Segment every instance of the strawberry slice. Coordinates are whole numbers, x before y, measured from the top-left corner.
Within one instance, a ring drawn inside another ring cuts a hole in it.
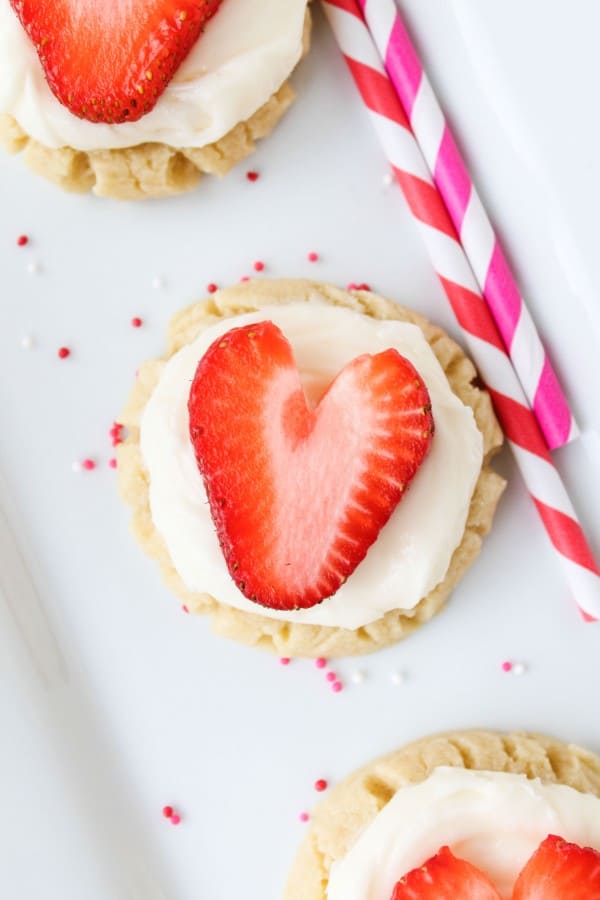
[[[529,860],[521,872],[516,882],[513,893],[513,900],[600,900],[600,852],[590,848],[583,848],[554,835],[549,835]]]
[[[501,900],[500,895],[488,877],[476,867],[468,862],[454,856],[448,846],[441,848],[437,854],[428,860],[420,867],[412,870],[396,884],[391,900]]]
[[[190,434],[221,546],[231,576],[244,596],[266,607],[288,610],[311,607],[335,593],[359,564],[396,507],[430,447],[434,427],[428,390],[411,363],[394,350],[355,358],[337,376],[313,411],[308,407],[289,342],[271,321],[233,329],[213,343],[198,365],[189,398]]]
[[[59,101],[75,115],[93,122],[116,123],[136,120],[151,110],[199,36],[204,25],[216,11],[222,0],[9,0],[36,48],[49,86]]]

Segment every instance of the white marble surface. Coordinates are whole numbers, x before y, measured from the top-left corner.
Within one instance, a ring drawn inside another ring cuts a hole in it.
[[[172,311],[200,296],[206,283],[235,281],[262,258],[268,274],[369,282],[381,292],[413,305],[457,332],[399,193],[383,184],[386,165],[319,15],[314,50],[296,78],[300,96],[295,108],[253,159],[222,182],[208,181],[191,197],[137,205],[66,196],[27,173],[19,159],[0,158],[0,260],[3,274],[0,310],[1,434],[0,586],[0,791],[0,862],[4,888],[14,900],[222,900],[240,894],[252,900],[280,897],[287,866],[305,827],[296,818],[318,798],[311,786],[318,776],[336,780],[367,759],[429,731],[466,726],[539,729],[600,750],[597,698],[600,631],[578,619],[512,462],[505,454],[500,464],[511,480],[486,550],[460,586],[446,612],[405,643],[368,659],[335,665],[347,688],[336,696],[310,662],[281,668],[275,659],[214,637],[203,620],[186,618],[127,535],[127,515],[116,499],[108,436],[140,359],[160,352],[166,323]],[[587,437],[555,455],[597,548],[600,542],[599,495],[600,275],[596,220],[600,191],[596,174],[600,124],[596,111],[600,66],[595,45],[600,17],[593,3],[576,0],[566,7],[555,0],[404,0],[402,5],[511,257]],[[163,804],[177,805],[185,821],[176,829],[160,817]],[[73,474],[71,462],[91,455],[100,462],[96,472]],[[505,658],[528,664],[521,678],[500,671]],[[15,239],[23,231],[33,237],[28,248],[16,248]],[[68,361],[55,358],[61,344],[74,350]],[[262,172],[255,185],[245,181],[247,167]],[[20,347],[24,335],[36,339],[32,350]],[[323,257],[316,265],[305,260],[311,249]],[[134,315],[144,317],[143,329],[129,327]],[[162,290],[151,286],[156,275],[165,278]]]

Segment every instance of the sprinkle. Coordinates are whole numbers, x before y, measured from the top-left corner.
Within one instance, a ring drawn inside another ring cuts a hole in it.
[[[240,282],[244,283],[250,280],[249,276],[245,275],[240,278]]]
[[[259,172],[255,171],[249,171],[246,173],[246,177],[248,181],[253,182],[257,181],[259,177]]]
[[[371,291],[371,288],[369,284],[365,283],[361,283],[356,286],[356,290],[367,291]]]
[[[290,664],[291,660],[292,659],[285,657],[283,657],[279,659],[281,665],[286,666]]]
[[[406,679],[405,674],[399,671],[395,671],[390,675],[391,680],[394,685],[400,685],[404,683]]]
[[[513,663],[512,670],[513,675],[517,676],[521,676],[528,670],[525,664],[521,662]]]
[[[206,288],[209,294],[210,293],[215,293],[218,289],[217,285],[214,283],[209,283]]]
[[[365,678],[365,673],[361,670],[356,670],[351,673],[350,678],[353,684],[358,684],[364,682]]]
[[[393,182],[393,176],[391,172],[386,172],[383,177],[382,181],[383,181],[384,186],[390,186]]]
[[[317,658],[315,661],[315,666],[320,669],[324,668],[326,665],[327,661],[326,659],[321,657],[322,658]]]
[[[174,813],[173,807],[168,805],[162,808],[162,815],[166,818],[171,818]]]
[[[513,664],[509,661],[504,661],[501,666],[503,672],[509,672],[513,669]]]
[[[79,461],[75,461],[71,464],[71,468],[74,473],[80,473],[82,470],[82,466],[80,462]]]
[[[177,814],[174,814],[170,816],[170,820],[171,824],[175,826],[179,825],[181,821],[181,817]]]
[[[313,263],[318,261],[319,257],[318,253],[314,252],[309,252],[307,256],[308,261]]]
[[[189,609],[186,604],[182,605],[182,609],[185,614],[189,613]]]
[[[27,266],[27,270],[28,274],[33,275],[39,274],[41,270],[40,262],[34,261],[29,262]]]
[[[95,461],[90,458],[87,458],[82,461],[81,465],[83,469],[87,471],[91,471],[95,469],[96,465]]]
[[[21,340],[21,347],[26,350],[32,349],[35,345],[35,341],[33,337],[29,335],[24,335]]]
[[[336,673],[332,671],[328,671],[325,676],[327,681],[331,682],[335,682],[337,679]]]
[[[314,789],[318,792],[322,792],[326,790],[328,786],[328,782],[324,779],[318,779],[314,784]]]
[[[130,323],[132,327],[137,328],[141,327],[143,323],[142,319],[138,317],[135,317],[131,319],[131,323]]]
[[[164,288],[165,283],[163,277],[156,275],[152,280],[151,284],[152,288],[156,290],[160,290]]]
[[[23,234],[24,235],[20,235],[17,239],[17,244],[19,247],[23,247],[29,243],[29,238],[28,236]]]
[[[71,352],[69,348],[63,346],[59,348],[57,354],[60,359],[65,359],[70,356]]]
[[[304,823],[308,822],[309,820],[309,814],[306,812],[301,812],[299,815],[299,820]]]
[[[115,469],[117,468],[117,459],[113,457],[109,459],[108,464],[110,468]]]
[[[332,691],[338,693],[336,692],[340,692],[343,688],[343,684],[339,681],[334,681],[331,686]]]
[[[255,271],[260,272],[264,270],[265,266],[264,262],[260,261],[256,261],[255,263],[254,261],[253,267]]]

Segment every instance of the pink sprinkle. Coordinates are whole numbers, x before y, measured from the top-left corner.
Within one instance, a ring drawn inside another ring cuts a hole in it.
[[[23,234],[18,237],[17,241],[17,245],[21,247],[27,245],[29,242],[29,238],[28,236]]]
[[[141,327],[143,323],[141,318],[137,317],[135,317],[131,319],[131,323],[132,327],[137,328]]]
[[[324,668],[326,666],[327,660],[324,658],[317,658],[315,661],[315,666],[320,669]]]
[[[501,667],[504,672],[508,672],[512,670],[512,664],[510,661],[507,661],[503,662]]]
[[[60,359],[64,359],[70,356],[71,351],[66,347],[60,347],[57,354]]]
[[[117,462],[116,458],[110,458],[108,462],[109,467],[113,469],[117,469]]]
[[[240,278],[240,282],[246,282],[250,280],[249,277],[250,276],[245,275]]]
[[[309,262],[317,262],[319,259],[319,255],[315,252],[309,252],[307,258]]]
[[[337,692],[335,693],[340,692],[343,688],[343,686],[341,682],[337,681],[335,681],[331,686],[332,691]]]
[[[162,815],[166,818],[170,819],[174,812],[172,807],[168,805],[162,808]]]
[[[309,819],[309,814],[306,812],[301,812],[299,815],[299,820],[304,823],[308,821]]]
[[[356,290],[358,286],[356,283],[352,282],[347,285],[347,290]]]
[[[179,825],[181,821],[181,817],[177,814],[174,814],[170,816],[170,820],[171,824],[175,826]]]
[[[189,609],[186,604],[182,605],[182,609],[184,612],[185,613],[189,613]]]
[[[247,171],[246,176],[248,181],[253,182],[257,181],[259,177],[259,173],[256,171]]]
[[[314,787],[317,792],[322,792],[326,790],[328,786],[328,782],[324,779],[319,779],[315,782]]]
[[[265,267],[265,264],[261,261],[256,261],[253,265],[254,270],[258,272],[263,271]]]
[[[215,293],[218,289],[217,285],[214,283],[210,283],[207,285],[207,289],[208,293]]]
[[[88,458],[84,460],[83,459],[82,465],[81,463],[83,469],[89,471],[93,470],[96,468],[96,464],[94,460]]]
[[[326,677],[327,681],[332,682],[336,681],[337,679],[335,672],[331,671],[326,672]]]
[[[361,283],[356,286],[357,291],[358,290],[365,291],[370,291],[371,289],[369,284],[365,283]]]
[[[281,659],[280,657],[280,664],[284,666],[290,665],[291,659],[286,657],[282,657]]]

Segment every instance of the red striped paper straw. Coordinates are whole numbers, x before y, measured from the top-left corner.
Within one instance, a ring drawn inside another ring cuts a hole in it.
[[[537,420],[528,403],[489,308],[484,300],[443,200],[434,183],[395,90],[386,74],[380,57],[362,17],[357,0],[321,0],[328,19],[410,209],[417,222],[434,267],[464,334],[470,352],[487,384],[497,413],[522,475],[563,571],[565,578],[586,621],[600,620],[600,571],[551,456]]]
[[[520,381],[550,449],[558,448],[578,436],[579,432],[563,392],[492,225],[479,197],[430,82],[404,24],[394,0],[358,0],[374,41],[457,232],[483,295],[490,308]]]

